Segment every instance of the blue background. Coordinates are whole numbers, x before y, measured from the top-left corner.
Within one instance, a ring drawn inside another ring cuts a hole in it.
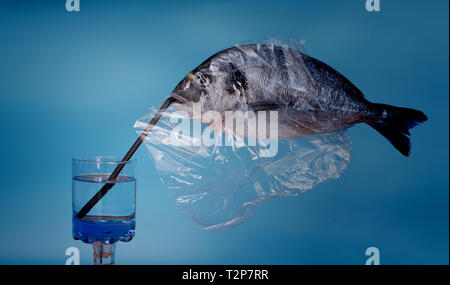
[[[71,238],[71,157],[90,154],[123,155],[136,138],[132,125],[149,107],[167,96],[184,75],[213,53],[237,43],[269,36],[306,40],[306,52],[334,67],[361,89],[370,101],[420,109],[429,116],[429,121],[412,131],[412,156],[404,158],[379,134],[366,125],[358,125],[350,130],[353,148],[351,165],[341,178],[324,183],[297,197],[271,199],[257,206],[254,218],[235,229],[222,233],[211,233],[203,230],[178,211],[168,196],[144,148],[136,152],[138,186],[137,235],[131,243],[118,245],[117,262],[125,264],[365,264],[365,248],[372,246],[380,248],[381,264],[449,264],[449,72],[448,1],[381,1],[381,11],[369,13],[365,10],[364,1],[168,1],[164,4],[151,1],[81,1],[81,12],[66,12],[64,1],[0,1],[0,158],[0,264],[65,264],[65,249],[71,245],[80,248],[82,265],[92,263],[91,247]]]

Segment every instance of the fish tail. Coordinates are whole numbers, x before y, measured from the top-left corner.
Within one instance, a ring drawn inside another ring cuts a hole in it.
[[[409,156],[411,147],[409,129],[410,129],[426,121],[428,117],[422,112],[414,109],[397,107],[383,104],[373,104],[374,115],[366,122],[375,129],[386,138],[387,138],[396,149],[405,156]]]

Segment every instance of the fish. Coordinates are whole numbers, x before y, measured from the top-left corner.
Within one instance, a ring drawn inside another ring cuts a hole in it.
[[[211,111],[221,114],[219,119],[213,121],[209,118],[199,118],[214,130],[222,131],[226,111],[241,111],[253,114],[264,114],[273,111],[277,112],[278,133],[276,138],[295,138],[309,135],[329,133],[350,127],[356,124],[364,123],[372,127],[382,135],[404,156],[409,156],[411,151],[410,134],[409,130],[427,120],[427,116],[419,110],[369,102],[358,88],[340,73],[325,63],[298,50],[284,46],[269,44],[248,44],[225,49],[211,56],[184,77],[172,91],[171,96],[175,100],[174,107],[178,110],[187,112],[189,116],[194,117],[193,106],[199,106],[201,114]],[[233,133],[243,136],[250,136],[248,131],[240,130]]]

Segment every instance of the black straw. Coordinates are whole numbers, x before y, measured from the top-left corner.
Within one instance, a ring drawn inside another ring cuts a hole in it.
[[[77,214],[77,218],[82,219],[97,203],[115,184],[114,182],[110,182],[117,178],[121,171],[124,167],[126,163],[125,162],[129,161],[135,152],[139,147],[145,138],[152,129],[154,125],[158,122],[162,115],[171,104],[177,100],[173,97],[169,97],[163,104],[158,112],[149,123],[123,158],[121,162],[114,170],[108,179],[108,182],[89,200]]]

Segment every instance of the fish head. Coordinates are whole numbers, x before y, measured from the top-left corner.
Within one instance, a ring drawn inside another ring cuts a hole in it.
[[[208,97],[217,90],[218,86],[215,86],[215,76],[206,70],[201,70],[197,69],[188,73],[179,83],[172,92],[172,96],[179,100],[177,101],[184,102],[197,103],[203,98]]]
[[[220,57],[213,57],[203,63],[195,69],[187,74],[173,90],[172,95],[178,102],[186,104],[200,103],[204,110],[217,110],[219,111],[236,109],[241,102],[247,85],[245,76],[230,59],[224,59]]]

